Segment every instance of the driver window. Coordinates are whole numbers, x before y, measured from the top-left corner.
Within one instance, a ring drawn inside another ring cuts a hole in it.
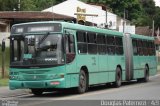
[[[74,36],[72,35],[66,35],[66,53],[68,54],[69,53],[74,54],[75,52],[74,40]]]
[[[75,56],[75,47],[74,36],[69,34],[70,35],[66,35],[65,37],[66,49],[66,63],[70,63],[74,60]]]

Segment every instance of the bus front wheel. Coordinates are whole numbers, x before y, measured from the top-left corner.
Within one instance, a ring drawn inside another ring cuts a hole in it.
[[[79,82],[78,91],[77,89],[78,93],[80,93],[81,94],[86,92],[87,88],[87,76],[84,70],[81,70],[79,74]]]
[[[32,93],[37,96],[38,96],[42,95],[43,91],[44,90],[38,89],[31,89]]]
[[[122,75],[121,70],[118,66],[116,69],[116,80],[114,84],[116,88],[117,86],[117,88],[121,86],[122,80]]]

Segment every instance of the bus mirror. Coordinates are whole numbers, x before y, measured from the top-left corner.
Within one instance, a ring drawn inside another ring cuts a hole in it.
[[[2,42],[2,52],[6,51],[5,50],[5,39],[3,39]]]

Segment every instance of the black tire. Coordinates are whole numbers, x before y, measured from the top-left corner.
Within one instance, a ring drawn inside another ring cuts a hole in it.
[[[145,67],[145,71],[144,69],[145,75],[143,79],[144,82],[148,82],[149,80],[149,69],[146,65]]]
[[[117,86],[117,88],[121,86],[122,82],[122,75],[121,70],[118,66],[116,69],[116,80],[114,84],[116,88]]]
[[[41,89],[31,89],[31,90],[34,95],[39,96],[43,94],[43,90]]]
[[[86,73],[85,74],[84,70],[81,70],[79,74],[79,85],[77,90],[79,94],[85,93],[86,92],[88,88],[87,79],[88,79]]]
[[[140,78],[136,80],[141,83],[142,82],[148,82],[149,80],[149,70],[148,66],[145,66],[144,71],[144,78]]]

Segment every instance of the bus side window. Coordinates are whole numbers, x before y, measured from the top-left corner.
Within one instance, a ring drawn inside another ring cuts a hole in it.
[[[155,48],[156,50],[155,45],[153,41],[152,44],[153,54],[151,55],[156,55],[156,53]]]
[[[144,43],[144,47],[143,52],[144,50],[144,55],[147,56],[148,54],[148,47],[147,49],[148,45],[147,41],[142,42]]]
[[[137,40],[133,39],[132,41],[133,49],[133,53],[134,55],[138,55],[138,49],[137,44]]]
[[[123,47],[122,38],[120,37],[115,37],[116,45],[116,54],[119,55],[123,55]]]
[[[115,40],[114,36],[107,36],[107,53],[110,55],[114,55],[115,53]]]
[[[67,35],[65,36],[66,42],[66,63],[69,63],[73,61],[75,57],[75,47],[74,36],[72,35]]]
[[[149,55],[152,55],[150,56],[155,55],[155,47],[154,42],[151,42],[150,40],[149,45]]]
[[[97,54],[97,46],[96,41],[97,43],[96,33],[92,33],[88,32],[87,34],[88,42],[88,53],[91,54]]]
[[[84,54],[87,53],[87,45],[86,32],[82,31],[77,31],[77,37],[76,35],[77,39],[77,45],[78,53],[82,54],[80,53]]]
[[[143,49],[142,40],[137,40],[138,53],[138,55],[143,55]]]
[[[102,55],[106,54],[106,42],[105,35],[101,34],[97,36],[97,41],[98,49],[98,53]]]

